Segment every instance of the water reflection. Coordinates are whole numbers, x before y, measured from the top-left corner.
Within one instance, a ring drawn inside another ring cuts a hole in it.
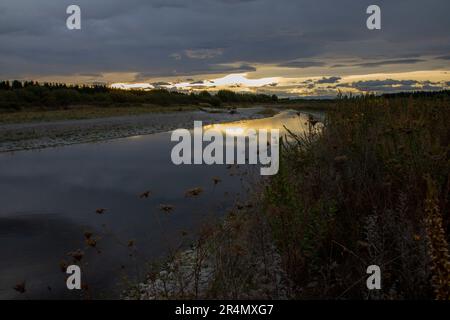
[[[303,132],[308,130],[309,126],[306,115],[293,111],[286,111],[269,118],[265,118],[247,121],[247,120],[230,123],[220,124],[213,124],[204,126],[204,130],[212,129],[217,130],[224,134],[227,130],[237,135],[247,135],[249,129],[255,129],[259,130],[263,129],[268,130],[273,129],[277,129],[281,130],[281,134],[287,134],[285,127],[294,132]],[[318,113],[314,116],[322,118],[323,116]]]

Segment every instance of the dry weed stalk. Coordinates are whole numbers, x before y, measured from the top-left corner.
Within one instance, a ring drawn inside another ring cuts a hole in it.
[[[431,261],[432,283],[434,290],[436,299],[441,300],[450,300],[450,258],[448,250],[448,245],[443,227],[443,222],[439,207],[439,203],[435,184],[428,176],[427,181],[427,197],[425,203],[425,218],[426,230],[428,241],[428,251]]]

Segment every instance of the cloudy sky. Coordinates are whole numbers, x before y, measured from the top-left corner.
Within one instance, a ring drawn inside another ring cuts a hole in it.
[[[332,96],[339,92],[388,92],[414,90],[435,90],[450,87],[450,1],[443,0],[228,0],[1,0],[0,5],[0,79],[12,79],[85,83],[101,82],[123,86],[162,87],[179,90],[217,90],[223,88],[250,92],[273,93],[283,96]],[[366,8],[374,3],[381,7],[382,30],[368,30],[366,26]],[[66,9],[71,3],[81,7],[82,30],[68,30],[66,26]]]

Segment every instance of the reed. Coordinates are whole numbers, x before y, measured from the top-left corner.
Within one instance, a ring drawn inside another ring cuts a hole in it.
[[[295,298],[376,298],[387,299],[410,298],[448,298],[448,238],[449,214],[448,199],[450,182],[450,128],[450,103],[448,95],[429,96],[339,98],[329,109],[322,132],[293,136],[283,143],[279,174],[272,179],[266,188],[264,198],[264,209],[275,242],[283,260],[283,265],[294,284]],[[365,285],[366,267],[372,264],[378,264],[382,269],[383,289],[375,293],[368,291]]]

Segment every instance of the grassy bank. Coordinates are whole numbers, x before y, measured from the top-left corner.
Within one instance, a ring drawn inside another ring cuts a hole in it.
[[[283,260],[283,266],[292,281],[294,298],[381,298],[386,299],[409,298],[449,298],[450,270],[448,247],[450,168],[449,146],[450,138],[450,102],[448,97],[411,97],[379,98],[340,99],[328,113],[324,130],[321,134],[296,136],[293,143],[284,144],[279,174],[270,182],[265,192],[264,211],[271,228],[271,233]],[[366,268],[373,264],[382,267],[382,290],[369,292],[366,287]]]
[[[199,298],[379,299],[449,299],[450,261],[448,251],[449,234],[450,148],[450,101],[448,96],[414,97],[371,97],[335,100],[329,108],[323,130],[299,136],[292,136],[289,142],[283,141],[279,174],[257,185],[248,204],[237,204],[223,223],[207,227],[188,253],[177,253],[162,266],[163,272],[153,272],[146,284],[131,290],[131,298]],[[371,291],[366,288],[367,268],[370,264],[381,267],[382,289]]]

